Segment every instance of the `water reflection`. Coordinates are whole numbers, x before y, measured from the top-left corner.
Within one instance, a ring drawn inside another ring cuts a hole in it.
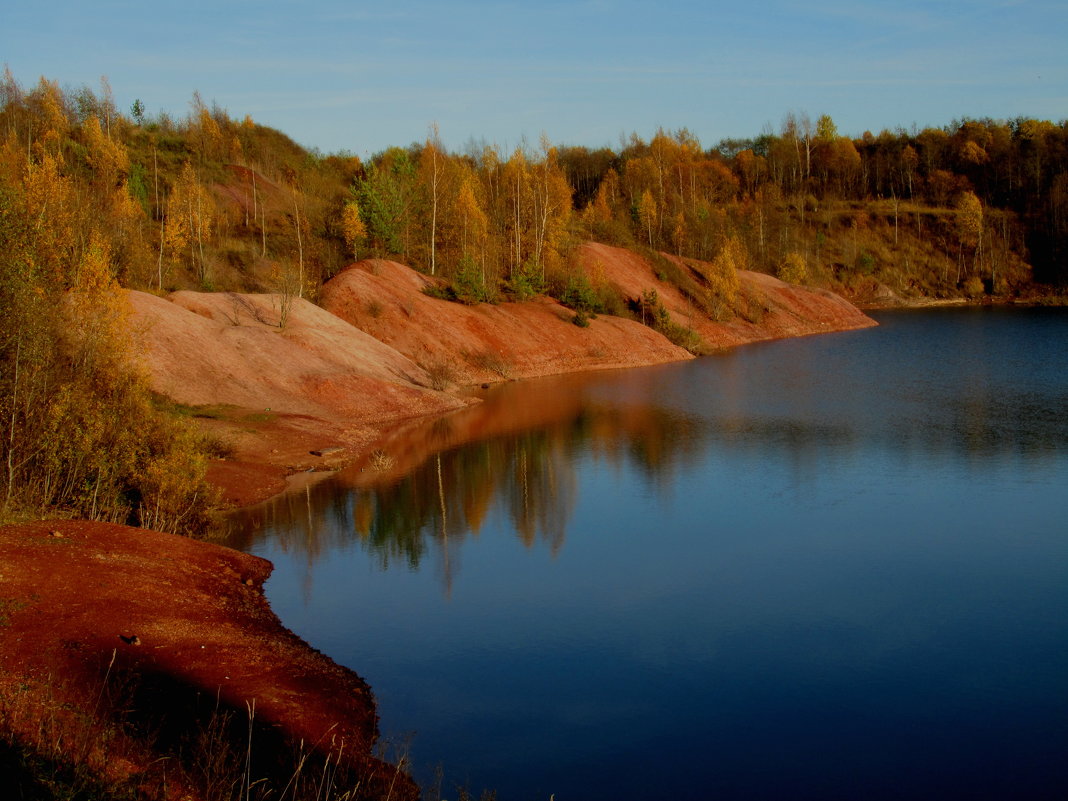
[[[645,403],[615,407],[596,403],[588,397],[572,398],[566,403],[542,404],[538,399],[544,386],[523,401],[537,410],[538,428],[502,435],[456,447],[454,443],[469,436],[471,430],[491,431],[496,417],[519,397],[507,389],[480,407],[427,423],[422,429],[407,432],[408,441],[420,441],[425,449],[441,448],[399,478],[385,479],[360,466],[240,514],[231,519],[231,545],[248,551],[266,537],[285,550],[305,553],[310,563],[332,550],[360,542],[383,570],[400,564],[412,570],[420,567],[431,548],[441,553],[446,585],[451,585],[461,544],[468,538],[478,536],[492,507],[503,510],[516,537],[528,548],[540,541],[555,555],[563,546],[577,497],[576,466],[585,458],[636,470],[654,488],[669,487],[674,474],[699,458],[711,429],[707,420]],[[588,390],[597,382],[584,382]]]
[[[562,377],[503,385],[483,394],[480,403],[457,413],[397,430],[381,445],[397,465],[385,476],[360,463],[326,481],[232,517],[229,543],[247,551],[269,538],[286,551],[304,553],[309,565],[331,550],[359,543],[383,570],[397,565],[418,570],[431,552],[438,554],[446,588],[451,588],[463,543],[481,532],[491,510],[500,509],[515,536],[528,548],[543,542],[554,556],[564,545],[579,493],[577,472],[587,459],[642,475],[650,490],[670,497],[676,480],[710,458],[727,457],[748,465],[761,461],[790,464],[796,488],[814,484],[826,470],[881,451],[896,460],[959,461],[966,466],[1008,460],[1029,471],[1068,450],[1068,389],[1058,361],[1068,344],[1064,315],[1018,314],[1003,309],[995,321],[1002,330],[1015,323],[1026,328],[1024,342],[1048,349],[1044,359],[1020,359],[1018,337],[989,337],[990,314],[956,311],[927,313],[921,326],[911,315],[883,315],[881,330],[848,333],[822,339],[775,343],[696,362],[644,369]]]

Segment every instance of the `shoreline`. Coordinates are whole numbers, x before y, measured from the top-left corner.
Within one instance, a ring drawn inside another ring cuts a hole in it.
[[[265,470],[273,474],[271,484],[251,493],[241,486],[242,479],[226,481],[217,486],[225,492],[230,491],[233,502],[221,511],[222,515],[255,507],[329,478],[339,472],[368,464],[377,451],[389,455],[389,445],[409,429],[460,413],[471,403],[481,403],[481,393],[499,386],[540,378],[561,377],[657,366],[684,360],[680,358],[653,360],[625,365],[590,364],[554,373],[531,373],[493,381],[476,382],[453,388],[451,394],[466,401],[461,407],[412,416],[403,412],[374,424],[365,423],[340,433],[338,421],[320,420],[320,432],[301,441],[322,441],[323,445],[294,456],[291,450],[284,455],[272,445],[275,435],[269,431],[260,448],[250,448],[242,457],[214,462],[217,477],[221,468],[239,473],[247,470],[252,476]],[[917,310],[963,307],[1039,307],[1061,305],[1057,296],[1042,296],[1038,298],[985,298],[978,300],[964,298],[914,299],[853,304],[859,311]],[[756,337],[717,348],[712,352],[719,353],[752,344],[777,340],[844,332],[872,326],[849,325],[843,327],[809,331],[790,335]],[[288,438],[290,434],[282,416],[279,434]],[[341,449],[332,453],[315,454],[316,450],[327,451],[332,448]],[[347,444],[337,445],[343,437]]]
[[[202,540],[107,523],[76,520],[50,520],[0,526],[0,774],[11,791],[33,797],[39,774],[71,777],[76,786],[94,787],[101,798],[119,795],[134,786],[141,797],[208,800],[212,781],[237,782],[246,772],[277,792],[302,775],[328,767],[335,785],[361,788],[360,798],[416,799],[419,791],[406,773],[374,756],[378,733],[377,705],[366,681],[290,632],[270,607],[262,588],[273,567],[267,560]],[[204,785],[203,767],[209,759],[216,777]]]
[[[319,433],[297,432],[288,426],[288,415],[279,415],[274,426],[262,432],[259,446],[247,446],[239,456],[213,462],[209,469],[209,481],[221,491],[231,502],[219,510],[222,517],[234,512],[251,509],[330,478],[337,473],[363,466],[377,473],[393,472],[393,467],[381,470],[370,465],[378,452],[392,460],[389,446],[408,430],[459,414],[483,401],[478,395],[493,388],[543,378],[563,378],[597,373],[637,369],[675,363],[686,359],[667,359],[619,366],[593,364],[556,373],[523,375],[491,382],[470,384],[454,389],[453,394],[469,401],[460,407],[413,416],[402,412],[377,424],[363,424],[354,429],[345,430],[337,421],[320,420]],[[828,329],[778,337],[760,337],[718,348],[712,353],[720,353],[748,345],[778,340],[845,332],[875,326],[872,320],[868,325]],[[278,439],[285,439],[290,446],[295,442],[321,444],[297,453],[290,447],[284,450],[274,446]],[[234,408],[234,416],[239,416],[251,410]],[[303,417],[301,423],[313,422]]]

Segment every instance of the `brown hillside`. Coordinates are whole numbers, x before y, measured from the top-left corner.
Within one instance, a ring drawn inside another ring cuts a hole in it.
[[[672,284],[657,280],[653,266],[639,254],[624,249],[596,243],[586,243],[579,251],[580,262],[593,282],[603,276],[618,288],[624,296],[635,299],[653,287],[675,322],[695,329],[710,348],[731,347],[756,341],[867,327],[876,323],[842,298],[826,290],[800,287],[788,284],[768,275],[750,271],[739,271],[740,295],[749,311],[748,318],[736,315],[731,319],[721,322],[712,321]],[[710,264],[663,255],[693,277],[698,286],[705,285]]]
[[[249,503],[284,490],[286,475],[329,465],[331,461],[311,454],[324,448],[361,446],[388,424],[404,418],[443,412],[463,406],[467,401],[431,389],[427,373],[401,354],[309,302],[295,298],[285,328],[279,329],[278,296],[192,293],[182,291],[163,298],[140,292],[129,292],[135,321],[147,355],[144,361],[155,390],[181,404],[195,407],[204,428],[219,439],[232,458],[214,463],[208,476],[232,503]]]
[[[350,266],[322,288],[323,309],[296,298],[282,328],[279,296],[176,292],[165,298],[132,291],[130,297],[146,347],[146,364],[156,391],[192,408],[206,430],[217,437],[231,457],[215,462],[208,476],[232,503],[246,504],[284,490],[286,476],[351,461],[402,420],[453,410],[477,401],[442,391],[478,383],[589,370],[638,366],[693,358],[653,329],[629,319],[600,314],[584,329],[571,323],[575,313],[546,297],[523,303],[466,305],[434,298],[422,291],[435,280],[394,261],[366,260]],[[695,329],[708,347],[721,348],[761,340],[874,325],[873,321],[830,292],[793,287],[764,274],[740,273],[740,294],[747,312],[720,323],[709,320],[674,284],[658,280],[650,261],[628,250],[590,243],[579,249],[579,262],[594,281],[610,280],[624,296],[634,298],[653,287],[675,323]],[[707,263],[674,260],[700,286]]]
[[[392,346],[426,369],[448,368],[462,384],[587,370],[635,366],[691,358],[690,354],[651,329],[631,320],[601,314],[584,329],[570,323],[574,313],[551,299],[541,298],[532,302],[469,306],[424,295],[423,289],[434,284],[434,280],[394,261],[367,260],[354,264],[323,286],[322,306],[363,331]],[[737,316],[726,322],[713,322],[672,284],[657,279],[653,265],[633,251],[589,242],[579,249],[578,259],[593,282],[609,281],[626,297],[635,299],[653,287],[676,323],[695,329],[710,348],[723,348],[763,340],[864,327],[875,323],[834,293],[788,285],[770,276],[744,271],[739,274],[742,295],[757,312],[747,319]],[[671,259],[701,280],[708,264]]]
[[[602,315],[583,330],[571,323],[574,313],[548,297],[528,302],[470,306],[434,298],[423,293],[424,288],[433,285],[433,280],[399,263],[374,259],[355,263],[322,287],[323,307],[375,338],[387,343],[425,368],[451,371],[459,383],[474,383],[586,370],[626,367],[692,358],[690,354],[638,322]]]
[[[164,299],[133,291],[130,296],[153,356],[147,361],[158,390],[184,405],[227,404],[250,408],[267,408],[277,413],[304,414],[353,423],[380,422],[386,417],[411,416],[455,408],[460,403],[431,389],[427,373],[397,351],[307,301],[295,299],[284,328],[279,328],[278,296],[265,295],[210,294],[181,291]]]

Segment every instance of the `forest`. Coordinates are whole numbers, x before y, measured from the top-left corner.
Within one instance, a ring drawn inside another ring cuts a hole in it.
[[[50,510],[188,533],[202,531],[214,499],[202,476],[211,450],[189,423],[148,390],[119,289],[269,292],[315,301],[323,284],[356,259],[390,257],[440,279],[440,296],[463,303],[499,303],[548,294],[581,312],[629,314],[633,301],[612,292],[610,276],[585,274],[570,257],[577,244],[592,240],[634,249],[656,263],[661,252],[707,263],[715,280],[691,294],[717,320],[737,314],[730,295],[739,269],[755,270],[864,301],[883,288],[897,298],[1060,302],[1068,276],[1068,123],[1027,119],[954,121],[942,127],[842,136],[831,117],[789,112],[777,130],[706,146],[688,129],[631,135],[614,148],[555,144],[546,139],[505,152],[491,144],[470,142],[459,151],[447,149],[433,125],[423,141],[390,148],[363,161],[349,152],[325,154],[302,147],[280,132],[193,97],[187,113],[147,115],[142,100],[119,110],[106,78],[96,87],[64,88],[45,78],[26,88],[6,69],[0,84],[0,502],[5,520]],[[665,266],[662,280],[687,280]]]

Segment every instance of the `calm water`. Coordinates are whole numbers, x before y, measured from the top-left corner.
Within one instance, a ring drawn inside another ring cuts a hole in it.
[[[432,424],[412,439],[445,448],[389,487],[367,486],[368,473],[340,477],[247,515],[234,542],[276,563],[266,593],[283,621],[309,642],[368,678],[378,698],[388,756],[405,749],[424,783],[443,770],[442,796],[492,787],[502,801],[627,799],[1066,798],[1068,791],[1068,314],[1064,310],[960,309],[878,314],[878,329],[753,346],[686,364],[512,385],[493,390],[480,410]],[[492,434],[486,441],[453,447],[473,429]]]

